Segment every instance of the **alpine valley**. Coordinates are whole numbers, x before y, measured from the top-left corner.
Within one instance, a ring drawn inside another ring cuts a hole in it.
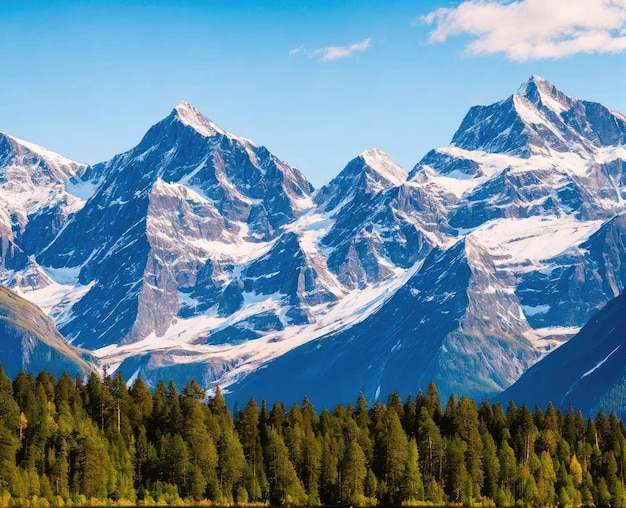
[[[576,334],[606,303],[621,294],[626,283],[626,117],[602,105],[569,97],[541,77],[533,76],[510,97],[492,105],[471,107],[449,146],[430,151],[409,173],[376,148],[358,155],[329,183],[316,191],[301,172],[250,141],[227,132],[184,101],[148,131],[137,146],[105,162],[88,167],[0,132],[0,282],[21,298],[5,298],[0,315],[15,315],[31,302],[44,312],[71,346],[59,341],[53,326],[39,326],[56,339],[31,331],[20,347],[0,348],[1,362],[29,369],[42,369],[41,361],[33,362],[34,341],[43,341],[51,359],[69,371],[85,372],[85,361],[100,372],[121,372],[130,383],[138,376],[152,386],[162,378],[183,387],[193,376],[204,388],[218,386],[230,393],[229,401],[244,404],[250,398],[299,402],[305,394],[318,407],[354,400],[361,391],[370,402],[395,390],[403,397],[435,382],[443,401],[452,393],[483,399],[501,393],[537,362]],[[626,365],[623,360],[614,372],[622,384]]]

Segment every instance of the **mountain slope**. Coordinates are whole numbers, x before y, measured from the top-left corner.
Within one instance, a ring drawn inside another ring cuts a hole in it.
[[[432,251],[417,272],[386,301],[380,309],[362,322],[342,332],[323,337],[290,352],[250,375],[231,389],[233,399],[242,403],[250,393],[261,399],[272,397],[294,403],[305,392],[316,405],[332,406],[333,401],[348,402],[354,398],[354,393],[363,392],[368,400],[377,399],[379,394],[397,391],[404,397],[434,381],[445,398],[453,392],[476,396],[497,393],[512,382],[541,355],[523,335],[529,328],[523,318],[495,319],[484,319],[484,309],[498,305],[506,313],[518,303],[499,279],[502,275],[494,272],[493,265],[475,240],[467,238],[446,249]],[[279,379],[289,379],[289,383],[281,383]]]
[[[537,404],[542,408],[550,401],[557,407],[565,409],[570,405],[588,415],[595,415],[600,409],[608,413],[615,410],[620,418],[626,417],[626,318],[626,295],[623,294],[612,300],[585,325],[578,334],[557,350],[533,366],[521,376],[519,380],[495,399],[505,403],[512,399],[517,405],[525,404],[532,405]]]
[[[0,286],[0,339],[2,350],[2,362],[5,372],[13,378],[22,369],[28,372],[39,372],[45,370],[57,377],[66,372],[71,376],[78,374],[84,376],[94,369],[95,359],[86,351],[71,347],[59,333],[52,322],[35,306],[4,287]]]

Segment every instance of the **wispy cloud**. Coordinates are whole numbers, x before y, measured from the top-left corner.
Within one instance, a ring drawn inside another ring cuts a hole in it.
[[[301,46],[294,48],[289,51],[289,55],[295,55],[302,54],[307,56],[310,58],[316,58],[324,62],[347,58],[357,53],[363,52],[371,47],[371,38],[367,38],[362,41],[345,46],[331,46],[309,50]]]
[[[580,53],[618,53],[626,50],[626,0],[521,0],[512,2],[500,0],[468,0],[453,8],[438,9],[419,19],[423,22],[436,25],[429,35],[429,43],[442,43],[452,36],[466,34],[473,38],[466,48],[467,54],[478,55],[504,53],[510,60],[523,61],[532,59],[559,58]]]
[[[330,61],[349,57],[356,53],[363,52],[371,47],[371,39],[368,38],[358,43],[354,43],[347,46],[334,46],[326,47],[321,49],[322,55],[321,61]]]

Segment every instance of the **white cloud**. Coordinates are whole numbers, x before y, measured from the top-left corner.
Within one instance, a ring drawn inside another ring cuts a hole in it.
[[[468,0],[453,8],[440,8],[421,18],[423,23],[436,25],[429,35],[429,43],[445,42],[451,36],[466,34],[473,38],[465,50],[470,54],[475,55],[503,53],[510,59],[518,61],[533,59],[558,58],[579,53],[617,53],[626,50],[626,0],[519,0],[514,2],[499,0]]]
[[[363,52],[371,47],[371,38],[367,38],[360,42],[351,44],[347,46],[330,46],[307,51],[303,46],[294,48],[289,51],[289,55],[305,54],[310,58],[318,58],[319,60],[324,62],[336,60],[349,57],[356,53]]]
[[[371,39],[368,38],[358,43],[354,43],[348,46],[333,46],[322,48],[322,61],[330,61],[348,57],[355,53],[367,50],[371,45]]]

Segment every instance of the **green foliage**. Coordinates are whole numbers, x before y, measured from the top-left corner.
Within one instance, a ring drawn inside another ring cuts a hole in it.
[[[267,445],[265,449],[266,467],[270,490],[270,495],[269,499],[270,503],[275,505],[292,504],[304,504],[306,500],[306,496],[302,484],[298,478],[294,467],[289,458],[289,452],[280,434],[273,427],[267,428]]]
[[[102,379],[92,373],[86,382],[63,375],[57,380],[45,372],[35,378],[21,371],[11,383],[0,367],[0,506],[152,505],[244,505],[248,504],[315,505],[346,504],[364,506],[386,503],[408,506],[437,505],[494,506],[570,506],[587,505],[626,507],[626,428],[614,414],[586,420],[571,408],[564,414],[550,404],[546,409],[509,406],[505,414],[501,406],[483,402],[478,409],[471,399],[450,397],[444,413],[433,383],[426,392],[403,402],[396,393],[390,394],[387,404],[375,403],[370,407],[361,393],[355,403],[317,413],[307,398],[288,409],[278,401],[269,408],[253,399],[233,418],[219,387],[206,403],[205,393],[194,380],[179,393],[174,383],[159,383],[152,394],[140,378],[129,389],[120,374]]]
[[[424,501],[424,488],[418,462],[418,451],[417,444],[414,438],[409,441],[409,444],[407,458],[401,492],[401,497],[403,502],[409,502]]]
[[[343,458],[341,466],[342,478],[342,490],[341,495],[342,501],[347,502],[364,496],[364,485],[367,474],[367,468],[366,457],[362,449],[356,439],[352,439],[348,445]]]

